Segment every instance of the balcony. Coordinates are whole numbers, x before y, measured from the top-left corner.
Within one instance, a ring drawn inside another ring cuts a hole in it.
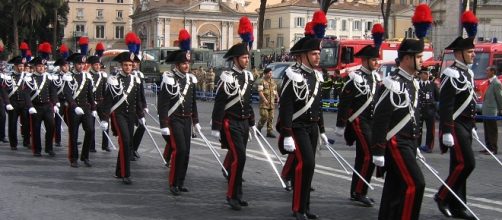
[[[76,18],[76,20],[84,20],[84,16],[82,15],[77,15]]]
[[[73,34],[74,37],[79,37],[86,36],[89,34],[86,32],[78,31],[74,31]]]

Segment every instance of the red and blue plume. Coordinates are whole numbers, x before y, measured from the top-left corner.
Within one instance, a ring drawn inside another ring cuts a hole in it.
[[[430,28],[433,20],[431,10],[427,4],[419,4],[416,8],[415,12],[412,18],[412,22],[415,28],[415,34],[419,39],[424,38],[427,34],[428,29]]]
[[[376,48],[380,48],[381,45],[383,41],[384,35],[384,29],[382,25],[378,23],[376,24],[374,24],[371,31],[375,47]]]
[[[89,40],[88,37],[83,36],[81,37],[80,37],[79,41],[80,53],[84,55],[87,55],[88,49]]]
[[[240,18],[238,32],[243,42],[248,44],[248,46],[251,46],[254,39],[253,34],[253,27],[248,17],[244,16]]]
[[[471,11],[466,11],[462,14],[461,21],[463,26],[467,33],[468,37],[473,38],[476,36],[477,32],[478,20],[475,14]]]
[[[135,33],[133,32],[129,32],[126,34],[125,41],[125,42],[128,48],[129,52],[134,53],[136,50],[136,39],[137,37]]]
[[[189,51],[191,48],[191,37],[187,30],[185,29],[183,29],[179,31],[178,40],[179,46],[181,50],[185,51]]]
[[[105,50],[105,47],[103,43],[101,42],[100,42],[96,45],[95,52],[96,50],[96,55],[99,57],[101,57],[103,54]]]
[[[45,59],[49,59],[49,56],[52,52],[52,48],[50,44],[51,43],[45,42],[43,42],[43,43],[39,45],[38,50],[38,51],[41,55],[41,57]]]
[[[28,49],[26,52],[26,54],[25,59],[26,57],[27,62],[31,61],[32,57],[32,53],[31,50]]]
[[[60,47],[59,52],[61,56],[65,59],[69,56],[69,50],[67,46],[65,45],[67,44],[62,44]]]
[[[325,13],[321,10],[319,10],[315,12],[313,16],[312,24],[315,35],[318,38],[324,38],[325,32],[326,32],[327,22],[328,24],[327,19]]]
[[[308,22],[305,27],[304,35],[307,37],[314,37],[315,33],[313,28],[313,24],[312,22]]]
[[[27,43],[26,42],[22,42],[19,47],[20,51],[21,51],[22,57],[26,57],[26,53],[29,49],[29,47]]]
[[[139,54],[141,46],[141,40],[137,35],[136,40],[135,42],[136,46],[134,53],[137,55]]]

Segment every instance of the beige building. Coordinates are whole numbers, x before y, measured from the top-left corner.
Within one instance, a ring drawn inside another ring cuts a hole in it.
[[[242,16],[248,16],[254,27],[254,32],[256,37],[257,20],[258,16],[256,12],[249,12],[244,8],[249,4],[241,0],[170,0],[166,1],[150,0],[142,0],[136,8],[134,14],[131,16],[133,29],[139,36],[143,43],[143,48],[164,47],[174,47],[178,37],[179,30],[186,29],[191,35],[192,48],[205,48],[217,50],[224,50],[241,41],[237,32],[239,20]]]
[[[95,46],[99,42],[103,42],[107,49],[126,48],[124,37],[127,32],[131,31],[131,20],[129,17],[133,11],[133,0],[68,0],[69,7],[68,22],[64,30],[64,37],[63,41],[72,51],[78,51],[78,39],[82,36],[87,36],[89,39],[89,50],[93,55]]]

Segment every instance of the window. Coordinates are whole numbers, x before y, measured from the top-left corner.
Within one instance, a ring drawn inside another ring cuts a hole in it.
[[[269,35],[265,35],[265,47],[268,47],[266,48],[270,47],[270,36]]]
[[[117,0],[117,3],[123,3],[123,0]]]
[[[104,31],[105,33],[105,26],[103,25],[96,25],[95,39],[96,38],[100,39],[104,38],[105,34]]]
[[[361,21],[357,20],[353,22],[353,30],[361,30]]]
[[[83,13],[84,15],[83,11],[83,8],[77,8],[77,18],[83,18]]]
[[[305,19],[302,17],[296,17],[295,20],[295,27],[304,27],[305,25]]]
[[[124,37],[124,26],[116,26],[115,31],[115,38],[118,39],[123,39]]]
[[[400,4],[407,4],[407,0],[400,0]]]
[[[284,46],[283,41],[284,43],[284,38],[282,34],[279,34],[278,33],[276,46],[277,48],[282,47]]]
[[[271,20],[269,19],[265,19],[264,24],[264,28],[266,29],[270,29],[271,27]]]
[[[366,31],[371,31],[371,30],[373,26],[373,22],[370,21],[366,23]]]
[[[103,3],[105,1],[103,0],[97,0],[98,3]]]
[[[342,31],[346,31],[347,29],[347,21],[346,20],[342,20],[342,28],[341,26]]]
[[[84,2],[84,0],[77,0],[77,2]]]
[[[116,17],[120,19],[124,18],[123,17],[123,11],[121,10],[117,10],[117,12]]]
[[[283,26],[283,22],[282,17],[279,17],[278,22],[278,28],[282,28]]]
[[[332,19],[328,20],[328,29],[336,30],[336,21],[335,19]]]
[[[85,25],[83,24],[77,24],[75,27],[75,32],[79,32],[84,33],[85,31]]]
[[[103,9],[97,9],[96,12],[97,12],[96,17],[99,18],[103,18]]]

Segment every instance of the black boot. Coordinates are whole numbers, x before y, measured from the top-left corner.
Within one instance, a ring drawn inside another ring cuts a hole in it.
[[[171,186],[170,188],[170,192],[175,196],[179,196],[181,193],[178,187],[176,186]]]
[[[437,206],[441,213],[447,217],[452,217],[452,214],[450,210],[449,209],[448,205],[443,201],[441,201],[438,194],[435,194],[434,199],[434,200],[437,204]]]
[[[242,207],[241,206],[239,200],[235,199],[227,199],[227,201],[230,206],[233,210],[241,210]]]
[[[128,177],[124,177],[123,179],[122,177],[122,182],[126,185],[131,185],[132,184],[132,180]]]

